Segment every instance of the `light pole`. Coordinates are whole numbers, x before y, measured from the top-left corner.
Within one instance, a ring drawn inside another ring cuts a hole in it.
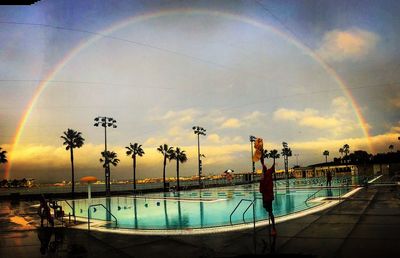
[[[117,128],[116,122],[118,122],[114,119],[110,117],[101,116],[97,116],[99,117],[94,118],[95,123],[94,126],[96,127],[100,126],[104,127],[105,139],[105,149],[104,153],[105,163],[105,180],[106,192],[106,196],[110,196],[110,171],[108,159],[107,150],[107,127]]]
[[[251,146],[251,152],[252,168],[252,180],[250,181],[254,181],[255,175],[255,162],[253,160],[253,144],[257,138],[254,136],[250,135],[249,138]]]
[[[199,179],[198,177],[199,185],[200,189],[202,187],[201,184],[202,165],[201,159],[200,148],[200,140],[199,136],[201,135],[205,136],[206,134],[206,130],[203,128],[199,126],[193,126],[192,128],[194,132],[194,134],[197,134],[198,142],[198,173]]]

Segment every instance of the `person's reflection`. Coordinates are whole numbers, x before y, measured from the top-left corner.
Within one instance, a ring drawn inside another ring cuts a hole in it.
[[[266,240],[263,240],[263,247],[262,252],[263,254],[269,252],[267,253],[274,254],[275,252],[276,244],[276,240],[277,236],[275,235],[271,236],[273,235],[269,234],[269,238],[267,243]]]
[[[43,227],[44,228],[39,228],[37,233],[40,241],[41,242],[40,251],[41,254],[44,255],[48,252],[55,253],[59,248],[63,242],[64,236],[63,228]],[[50,241],[52,237],[53,233],[54,235],[54,241]]]
[[[333,195],[331,188],[329,187],[327,190],[327,195],[328,197],[332,197]]]
[[[64,234],[63,230],[65,229],[61,228],[54,228],[53,233],[54,231],[54,241],[51,241],[49,244],[49,251],[54,253],[55,252],[58,250],[63,242],[64,238]]]
[[[273,239],[271,239],[270,248],[270,252],[271,254],[275,253],[276,242],[276,238],[277,236],[275,235],[270,237]]]
[[[51,237],[53,233],[53,228],[51,227],[40,227],[37,232],[39,240],[40,240],[41,244],[40,249],[40,253],[43,255],[47,254],[45,253],[47,252]]]

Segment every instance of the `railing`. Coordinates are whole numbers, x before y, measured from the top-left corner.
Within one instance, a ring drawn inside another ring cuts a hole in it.
[[[245,215],[249,208],[253,205],[253,221],[255,224],[255,218],[254,205],[257,199],[261,199],[262,201],[262,198],[258,197],[254,197],[254,199],[248,206],[243,213],[243,221],[245,224]]]
[[[56,199],[56,203],[58,206],[58,202],[61,201],[66,203],[71,209],[74,219],[74,223],[76,224],[76,219],[75,210],[71,204],[65,199],[58,199],[57,201]],[[70,214],[69,216],[69,221],[70,219]]]
[[[342,192],[343,188],[344,187],[331,187],[337,189],[339,193],[338,194],[337,196],[333,196],[339,199],[339,201],[341,201],[344,194],[348,193],[348,190],[349,186],[347,186],[347,191]],[[308,197],[304,202],[305,202],[307,206],[307,203],[308,201],[315,198],[315,197],[320,191],[325,190],[331,190],[330,188],[326,187],[324,187],[315,192],[309,196]],[[332,197],[330,196],[328,195],[328,197]]]
[[[320,189],[308,197],[305,201],[306,204],[313,196],[314,198],[316,194],[322,190],[326,190],[323,188],[321,189]]]
[[[230,223],[232,226],[232,216],[243,201],[247,201],[251,203],[249,206],[249,208],[254,201],[253,199],[253,201],[249,199],[241,199],[237,205],[231,213],[230,216]]]
[[[118,221],[116,217],[112,214],[110,210],[106,208],[103,204],[93,204],[88,207],[88,231],[90,231],[90,219],[91,215],[90,208],[97,206],[102,206],[115,220],[116,225],[118,225]]]

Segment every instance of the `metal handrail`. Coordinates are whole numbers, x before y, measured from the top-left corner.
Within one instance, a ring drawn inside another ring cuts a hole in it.
[[[61,201],[65,202],[71,209],[71,210],[73,214],[74,220],[75,225],[76,223],[76,217],[75,210],[71,204],[65,199],[58,199],[57,201],[56,199],[56,203],[58,206],[58,202]]]
[[[242,215],[243,223],[245,223],[245,214],[249,208],[253,205],[256,199],[254,199],[248,206],[245,210]]]
[[[249,205],[243,213],[243,221],[245,224],[245,215],[249,208],[253,205],[254,205],[257,199],[263,199],[259,197],[254,197],[254,199]],[[255,218],[252,219],[255,220]],[[254,211],[253,212],[254,214]]]
[[[231,213],[230,216],[230,223],[232,226],[232,216],[237,209],[243,201],[247,201],[252,202],[254,201],[247,199],[241,199],[237,205]]]
[[[312,197],[314,196],[314,198],[316,194],[322,190],[326,189],[325,188],[321,188],[323,189],[320,189],[308,197],[305,201],[306,204],[311,198]]]
[[[112,214],[110,210],[106,208],[103,204],[93,204],[88,207],[88,231],[90,231],[90,214],[91,216],[90,208],[97,206],[102,206],[115,220],[116,225],[118,225],[118,221],[116,217]]]
[[[65,199],[60,199],[62,200],[57,200],[56,202],[60,201],[64,201],[71,209],[73,211],[74,210],[71,204]]]

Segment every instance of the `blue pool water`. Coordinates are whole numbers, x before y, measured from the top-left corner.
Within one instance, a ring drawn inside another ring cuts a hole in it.
[[[74,204],[77,217],[88,217],[88,206],[95,204],[101,204],[108,208],[118,221],[118,227],[123,228],[146,229],[167,229],[200,228],[223,226],[234,224],[248,223],[253,221],[253,207],[249,207],[251,201],[255,200],[254,210],[256,221],[269,218],[262,205],[261,195],[258,191],[258,183],[255,184],[183,191],[179,193],[165,193],[147,194],[139,196],[118,196],[106,198],[92,198],[90,201],[86,199],[75,200]],[[279,189],[275,191],[275,199],[273,203],[274,216],[282,216],[310,208],[320,203],[314,202],[305,202],[309,197],[338,196],[350,190],[349,186],[344,188],[320,189]],[[115,221],[102,206],[90,207],[91,219]],[[65,211],[72,214],[72,210],[65,202],[61,203]],[[246,199],[238,207],[230,218],[231,213],[242,199]],[[248,209],[243,220],[243,215],[247,207]],[[115,223],[110,223],[110,226],[115,226]]]

